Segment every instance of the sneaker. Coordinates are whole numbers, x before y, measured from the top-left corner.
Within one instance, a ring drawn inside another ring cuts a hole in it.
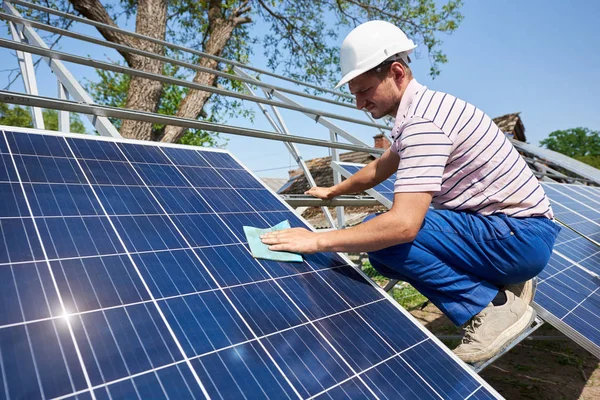
[[[505,291],[507,299],[506,304],[499,306],[494,306],[490,304],[468,322],[465,328],[465,334],[460,345],[453,352],[466,363],[477,363],[485,361],[499,353],[533,322],[535,318],[535,312],[526,302],[509,291]]]
[[[504,288],[505,291],[510,291],[518,297],[525,301],[528,305],[532,303],[535,293],[536,287],[536,281],[535,283],[536,277],[525,282],[514,284],[506,285]]]

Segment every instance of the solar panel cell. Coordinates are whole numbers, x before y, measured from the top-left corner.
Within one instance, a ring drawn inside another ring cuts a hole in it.
[[[0,243],[0,264],[13,263],[43,259],[43,255],[39,241],[36,234],[35,228],[31,218],[24,218],[22,219],[0,219],[0,232],[4,238]]]
[[[204,356],[191,362],[195,369],[202,380],[207,382],[207,392],[214,398],[240,398],[246,396],[253,396],[257,398],[292,399],[298,398],[288,383],[283,379],[281,374],[275,367],[263,349],[255,342],[250,342]]]
[[[20,185],[12,183],[0,183],[0,198],[2,198],[2,202],[0,206],[0,218],[5,217],[19,217],[28,215],[27,208]]]
[[[238,245],[207,247],[196,250],[198,255],[219,285],[222,287],[244,284],[269,279],[269,275],[264,270],[258,260],[253,258],[244,246]]]
[[[0,325],[5,325],[21,323],[27,321],[49,318],[57,311],[58,299],[50,280],[46,266],[42,263],[25,263],[12,266],[0,266]]]
[[[75,312],[84,312],[130,304],[146,301],[150,298],[140,279],[135,273],[128,257],[121,255],[112,256],[66,259],[50,262],[51,266],[66,309]]]
[[[133,261],[139,268],[144,280],[148,286],[152,294],[157,298],[163,298],[195,293],[214,289],[216,285],[206,274],[192,250],[178,250],[176,251],[153,252],[136,254],[131,255]]]
[[[43,184],[24,184],[25,192],[30,204],[33,216],[90,216],[99,215],[103,213],[101,208],[93,193],[89,187],[83,185]],[[19,207],[24,212],[26,212],[26,207]]]
[[[298,309],[291,304],[288,297],[272,281],[265,281],[252,284],[232,287],[226,290],[226,294],[230,298],[241,315],[248,323],[251,329],[260,336],[266,335],[292,327],[307,322],[306,318],[302,315]]]
[[[187,354],[191,356],[197,356],[243,342],[250,340],[253,336],[220,290],[201,293],[159,301],[159,305],[164,312],[169,323]]]

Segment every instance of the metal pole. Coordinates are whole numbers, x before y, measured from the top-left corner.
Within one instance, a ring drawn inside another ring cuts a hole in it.
[[[126,35],[158,44],[174,49],[183,51],[192,54],[211,59],[231,65],[241,67],[261,74],[270,76],[323,92],[329,93],[344,98],[352,99],[354,97],[345,93],[324,88],[321,86],[310,84],[279,75],[269,71],[253,67],[236,61],[223,58],[158,39],[153,38],[125,30],[117,27],[94,21],[50,8],[24,1],[18,0],[10,0],[11,3],[20,5],[76,21],[99,28],[121,33]]]
[[[43,57],[59,80],[67,89],[70,95],[79,102],[90,104],[95,104],[85,90],[68,70],[61,61],[49,59],[47,55]],[[117,130],[108,119],[102,116],[97,118],[91,118],[90,120],[98,132],[103,136],[122,137]],[[51,51],[43,40],[31,27],[23,26],[23,31],[29,42],[34,44],[43,50]],[[18,11],[5,0],[4,7],[10,14],[21,17]],[[35,46],[26,45],[31,48],[35,48]]]
[[[344,143],[334,143],[324,140],[307,138],[300,136],[288,136],[266,131],[243,128],[199,121],[194,119],[183,118],[153,113],[94,104],[87,104],[45,97],[0,90],[0,102],[32,106],[37,106],[105,117],[128,119],[167,125],[183,126],[189,128],[260,138],[266,139],[292,142],[331,148],[336,148],[353,151],[384,153],[381,149],[370,148]]]
[[[292,143],[284,142],[288,150],[302,170],[310,186],[317,186],[309,169],[303,159],[296,145]],[[287,135],[290,135],[283,119],[275,107],[271,106],[280,125],[277,125],[263,105],[257,103],[257,104],[269,122],[277,132]],[[326,206],[321,206],[322,210],[331,227],[335,229],[335,224],[331,214]],[[250,86],[246,83],[244,83],[247,90],[253,95],[255,95]]]
[[[257,84],[264,87],[303,97],[320,101],[353,109],[355,108],[352,103],[342,102],[326,98],[308,94],[301,91],[293,90],[259,81],[259,84],[254,81],[240,76],[201,66],[169,57],[154,53],[92,37],[38,22],[14,16],[0,12],[0,18],[12,22],[21,24],[53,33],[100,45],[106,47],[112,48],[116,50],[135,54],[188,68],[197,71],[206,72],[228,79]]]
[[[59,131],[67,133],[71,132],[70,131],[70,113],[66,111],[60,110],[58,113],[58,127]],[[68,93],[63,84],[57,79],[57,83],[58,97],[59,99],[68,100]]]
[[[88,58],[77,56],[71,54],[25,44],[21,44],[5,39],[0,39],[0,46],[16,50],[21,50],[53,59],[49,62],[52,69],[54,61],[66,70],[61,62],[56,60],[62,60],[88,66],[158,81],[166,83],[236,98],[271,105],[276,105],[280,107],[302,112],[308,115],[316,115],[319,117],[328,117],[361,125],[373,127],[378,127],[378,125],[368,122],[343,116],[336,113],[327,113],[319,110],[306,108],[301,106],[296,103],[292,105],[274,101],[206,85],[143,71],[123,66],[108,63]],[[72,83],[68,81],[61,80],[67,87],[71,95],[73,95],[72,90],[67,83]],[[81,101],[88,103],[93,102],[87,93],[86,94],[88,101]],[[78,85],[77,81],[73,81]]]
[[[344,206],[337,206],[336,211],[338,222],[338,229],[342,229],[345,227],[345,223]],[[333,169],[332,168],[334,186],[340,183],[342,179],[340,173]],[[331,155],[332,162],[339,162],[339,155],[337,149],[331,149]],[[335,131],[330,130],[330,138],[332,142],[337,142],[337,136]]]
[[[38,91],[34,68],[31,55],[32,54],[20,51],[16,51],[18,62],[23,80],[25,89],[28,94],[39,95]],[[42,110],[37,107],[30,107],[30,111],[34,127],[38,129],[45,129]],[[12,37],[17,42],[21,43],[25,41],[22,31],[18,30],[14,23],[10,22],[9,25]]]

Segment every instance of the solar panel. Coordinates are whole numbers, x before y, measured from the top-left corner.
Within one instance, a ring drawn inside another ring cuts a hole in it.
[[[519,150],[524,151],[551,162],[582,177],[589,179],[600,185],[600,170],[597,169],[589,165],[557,152],[530,144],[515,140],[511,140],[512,144]]]
[[[386,207],[391,208],[393,203],[394,195],[394,191],[395,175],[393,175],[384,181],[371,189],[365,191]],[[346,179],[357,172],[366,165],[363,164],[333,161],[331,164],[333,169],[342,174]]]
[[[600,188],[568,184],[563,184],[541,183],[551,202],[556,218],[571,228],[593,240],[600,242]]]
[[[287,219],[293,227],[308,226],[293,211],[227,152],[180,146],[45,133],[38,131],[0,127],[0,189],[4,197],[0,207],[0,350],[0,398],[245,398],[494,398],[500,396],[373,283],[336,253],[306,254],[304,263],[285,263],[252,259],[243,235],[244,224],[264,228]]]
[[[538,277],[537,291],[534,300],[534,307],[540,316],[600,359],[600,278],[600,247],[568,228],[563,228],[559,234],[549,263]]]

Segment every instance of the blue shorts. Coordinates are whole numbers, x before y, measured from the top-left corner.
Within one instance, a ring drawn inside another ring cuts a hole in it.
[[[441,310],[457,325],[462,325],[488,305],[498,292],[501,285],[523,282],[539,274],[546,265],[550,257],[555,240],[561,228],[558,224],[544,217],[512,218],[502,214],[485,216],[473,213],[444,210],[429,210],[414,242],[397,245],[369,253],[371,264],[384,276],[409,282]],[[364,221],[376,217],[370,214]]]

